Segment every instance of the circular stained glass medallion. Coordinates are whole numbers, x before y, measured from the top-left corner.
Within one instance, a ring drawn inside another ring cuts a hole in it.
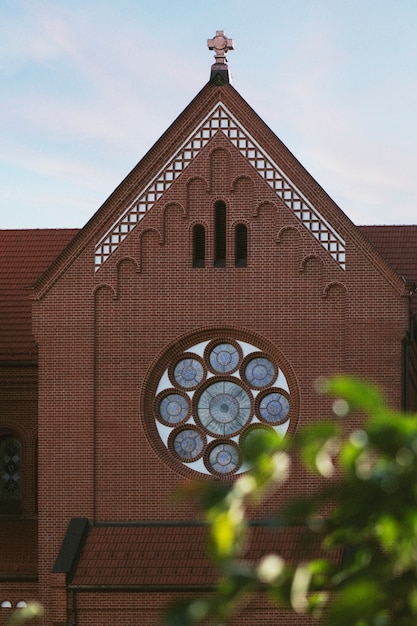
[[[202,435],[195,429],[190,428],[181,430],[173,436],[173,448],[178,456],[185,461],[192,461],[201,455],[205,442]]]
[[[275,368],[272,362],[268,359],[264,357],[256,357],[249,361],[245,368],[245,377],[248,383],[253,387],[260,388],[271,384],[275,377]]]
[[[209,358],[210,365],[213,370],[218,373],[229,373],[236,369],[240,359],[240,355],[236,347],[229,343],[220,343],[211,350]]]
[[[278,392],[275,392],[264,395],[259,404],[259,413],[261,418],[271,424],[277,425],[286,421],[288,417],[290,408],[289,401],[286,396]]]
[[[211,470],[218,473],[224,474],[234,472],[239,465],[239,461],[240,461],[238,449],[234,444],[227,442],[222,442],[214,445],[208,455],[208,463]]]
[[[177,363],[174,369],[174,378],[176,383],[180,386],[186,389],[193,388],[201,382],[204,376],[204,369],[201,363],[196,358],[191,357],[183,359]]]
[[[165,396],[159,403],[159,416],[165,423],[172,424],[177,424],[184,420],[189,411],[189,403],[187,399],[179,394],[173,393]]]
[[[202,425],[211,433],[215,435],[230,435],[237,432],[244,426],[251,416],[251,401],[245,390],[239,385],[234,382],[228,381],[218,381],[206,387],[199,397],[197,404],[197,411],[198,417]]]
[[[240,448],[245,440],[258,430],[275,431],[282,436],[292,431],[298,412],[297,396],[293,396],[294,383],[287,381],[285,359],[280,357],[279,365],[270,355],[274,354],[274,346],[268,348],[266,342],[248,337],[240,339],[233,330],[229,335],[223,329],[216,337],[210,329],[174,344],[158,361],[155,372],[145,385],[144,427],[149,430],[150,439],[162,456],[168,452],[171,458],[172,466],[187,476],[191,473],[202,475],[212,475],[229,480],[231,476],[247,470],[249,465],[242,463]],[[150,410],[154,420],[148,420]]]

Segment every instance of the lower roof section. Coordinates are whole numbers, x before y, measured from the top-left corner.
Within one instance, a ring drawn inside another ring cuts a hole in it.
[[[124,524],[108,523],[89,525],[86,534],[80,532],[84,520],[71,520],[63,546],[67,552],[67,558],[62,560],[62,550],[53,571],[65,571],[69,588],[81,590],[178,590],[188,588],[211,588],[217,583],[218,574],[208,555],[207,544],[207,526],[201,523],[190,522],[140,523],[128,523]],[[319,538],[303,526],[279,527],[264,523],[253,523],[250,527],[248,546],[242,558],[255,562],[263,556],[270,553],[280,554],[286,561],[297,562],[321,555]],[[338,562],[341,558],[341,553],[333,552],[329,558]],[[69,565],[66,570],[59,567],[65,560]],[[68,535],[71,531],[74,535],[73,540]]]
[[[4,361],[15,360],[20,361],[37,359],[37,347],[32,332],[32,288],[35,282],[57,256],[69,243],[77,233],[78,229],[24,229],[22,230],[0,230],[0,359]]]

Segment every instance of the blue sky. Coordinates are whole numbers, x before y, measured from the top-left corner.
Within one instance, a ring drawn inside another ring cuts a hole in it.
[[[113,0],[0,0],[0,228],[82,227],[208,80],[213,57],[206,44],[219,28],[235,41],[235,50],[228,55],[234,86],[344,211],[357,224],[417,224],[417,1],[409,0]]]

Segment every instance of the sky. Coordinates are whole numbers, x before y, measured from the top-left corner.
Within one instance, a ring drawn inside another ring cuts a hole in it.
[[[234,40],[235,50],[227,53],[234,86],[355,224],[417,224],[417,0],[157,0],[0,0],[0,229],[82,227],[207,82],[214,59],[206,44],[218,29]]]

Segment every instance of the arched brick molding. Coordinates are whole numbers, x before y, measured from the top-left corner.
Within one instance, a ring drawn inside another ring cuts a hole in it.
[[[230,177],[231,179],[230,170],[230,153],[226,150],[222,148],[217,148],[210,154],[210,185],[212,193],[226,193],[230,191]]]
[[[252,428],[276,428],[283,434],[291,435],[296,430],[299,413],[299,393],[296,378],[288,361],[279,349],[260,335],[241,329],[220,327],[203,329],[178,338],[157,358],[142,385],[140,415],[144,416],[142,423],[149,441],[161,459],[179,473],[189,477],[209,478],[213,476],[227,479],[249,468],[241,464],[240,447],[242,440]]]

